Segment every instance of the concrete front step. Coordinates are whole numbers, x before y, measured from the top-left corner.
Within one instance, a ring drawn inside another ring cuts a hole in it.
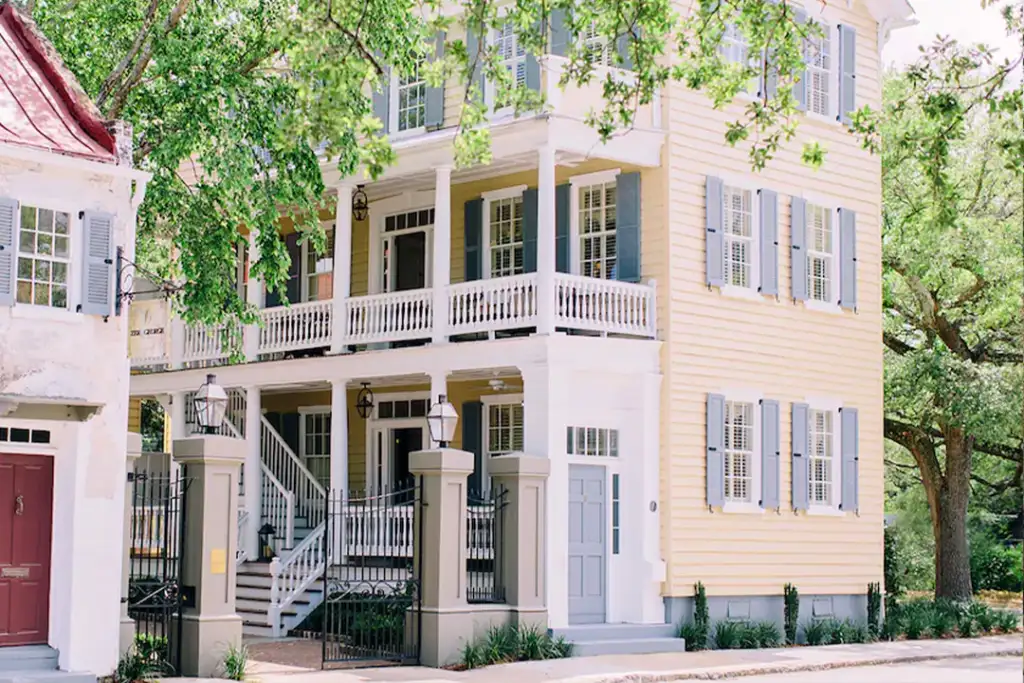
[[[27,670],[0,671],[0,683],[97,683],[96,675],[81,672],[49,671]]]
[[[646,639],[633,639],[574,642],[572,656],[577,657],[604,655],[622,655],[685,652],[684,640],[680,638],[650,638]]]
[[[552,629],[551,634],[556,637],[562,637],[573,644],[573,656],[591,656],[605,654],[643,654],[669,652],[685,652],[684,640],[676,637],[676,628],[671,624],[594,624]]]
[[[273,630],[266,622],[243,620],[243,634],[245,637],[260,638],[274,638]]]
[[[58,667],[58,651],[47,645],[26,645],[0,648],[0,677],[10,672],[43,671],[56,671]]]

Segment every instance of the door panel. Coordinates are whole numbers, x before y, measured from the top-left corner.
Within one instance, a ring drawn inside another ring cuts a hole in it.
[[[607,544],[606,514],[605,468],[596,466],[572,465],[569,474],[569,557],[568,565],[569,577],[569,622],[573,624],[594,623],[604,623],[606,618],[605,608]]]
[[[52,487],[53,463],[51,457],[0,454],[0,646],[46,643],[48,632],[48,611],[52,506]]]
[[[426,232],[413,232],[396,236],[394,240],[395,250],[395,282],[394,291],[404,291],[424,288],[426,284]]]

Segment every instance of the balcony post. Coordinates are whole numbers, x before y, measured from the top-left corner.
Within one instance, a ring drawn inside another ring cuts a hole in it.
[[[327,514],[334,514],[328,525],[332,531],[331,538],[332,549],[329,556],[338,564],[344,564],[344,530],[339,522],[344,518],[341,513],[347,501],[349,456],[348,447],[348,420],[347,381],[343,379],[331,381],[330,468],[330,483],[328,498]]]
[[[260,252],[258,244],[258,230],[252,229],[248,236],[248,252],[246,299],[247,304],[260,310],[263,308],[263,281],[253,275],[252,270],[254,263],[260,259]],[[245,326],[243,333],[243,351],[247,361],[254,361],[258,359],[259,347],[260,327],[257,323]]]
[[[261,389],[257,386],[246,387],[245,459],[244,464],[244,500],[249,522],[246,528],[246,537],[239,540],[239,545],[245,548],[247,556],[252,560],[258,559],[259,552],[258,531],[261,525],[262,491],[261,451],[262,431]]]
[[[447,300],[450,281],[451,239],[451,166],[438,166],[435,172],[435,215],[433,241],[433,265],[432,278],[433,298],[432,302],[433,322],[432,343],[445,343],[447,339],[448,318],[447,314],[448,304]]]
[[[544,145],[538,151],[538,207],[537,268],[538,334],[553,334],[555,327],[555,281],[556,259],[556,236],[555,232],[556,212],[555,189],[555,149],[550,145]]]
[[[337,195],[334,244],[332,256],[333,271],[332,288],[332,334],[331,353],[335,354],[344,353],[347,327],[345,310],[350,293],[351,279],[351,249],[353,224],[352,207],[353,188],[351,184],[342,184],[337,187]]]

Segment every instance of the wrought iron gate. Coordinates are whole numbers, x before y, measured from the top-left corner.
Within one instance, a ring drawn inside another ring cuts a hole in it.
[[[174,675],[180,672],[183,593],[180,582],[185,546],[185,504],[189,480],[173,474],[156,474],[138,469],[129,475],[131,486],[130,500],[131,508],[129,553],[128,614],[136,623],[135,653],[146,662],[148,669]]]
[[[336,493],[328,499],[325,535],[328,559],[323,581],[324,599],[321,615],[324,665],[351,662],[366,664],[418,664],[421,632],[421,569],[414,560],[414,546],[422,544],[421,507],[421,482],[412,479],[408,484],[389,489],[353,492],[346,495]]]

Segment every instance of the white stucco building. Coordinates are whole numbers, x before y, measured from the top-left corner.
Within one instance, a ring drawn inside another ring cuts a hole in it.
[[[129,257],[134,253],[135,214],[148,175],[130,168],[131,130],[103,120],[35,26],[10,4],[0,1],[0,218],[0,682],[28,670],[59,670],[94,676],[110,674],[118,660],[128,383],[127,316],[115,314],[116,253],[119,248]]]

